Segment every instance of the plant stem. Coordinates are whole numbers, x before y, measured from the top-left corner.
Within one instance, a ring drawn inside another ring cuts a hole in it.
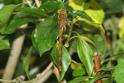
[[[67,19],[66,11],[64,9],[60,9],[58,12],[58,18],[59,32],[59,39],[58,52],[58,58],[59,56],[58,65],[59,75],[60,75],[62,66],[62,54],[63,40],[63,33],[66,26],[66,17]],[[62,82],[61,81],[61,83],[62,83]],[[60,77],[60,76],[59,76],[59,77]]]
[[[99,72],[100,68],[100,62],[101,64],[100,55],[97,53],[95,53],[95,71],[96,73]],[[102,83],[102,80],[98,80],[97,83]]]

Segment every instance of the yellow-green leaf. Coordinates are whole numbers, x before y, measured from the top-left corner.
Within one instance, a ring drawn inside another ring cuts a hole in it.
[[[119,37],[122,38],[120,37],[124,36],[124,16],[120,19],[119,26],[120,30],[119,31]]]
[[[92,74],[93,70],[93,58],[92,53],[93,55],[92,50],[91,48],[86,41],[78,39],[77,42],[77,50],[78,56],[82,63],[82,65],[83,63],[89,76]]]
[[[98,24],[102,24],[104,19],[104,11],[102,9],[98,10],[97,10],[88,9],[84,11],[94,22]]]
[[[68,4],[72,9],[77,10],[83,10],[83,8],[84,2],[81,0],[69,0],[68,3]]]

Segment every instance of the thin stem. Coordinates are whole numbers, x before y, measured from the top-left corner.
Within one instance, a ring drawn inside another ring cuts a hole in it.
[[[100,63],[101,65],[100,55],[97,53],[95,53],[95,71],[96,73],[100,71]],[[98,80],[97,83],[102,83],[102,80]]]
[[[63,40],[63,33],[66,26],[66,19],[67,17],[65,9],[60,9],[58,12],[58,18],[59,32],[59,40],[58,51],[58,55],[59,59],[58,62],[58,66],[59,74],[60,75],[62,67],[62,54]],[[60,77],[61,76],[59,76],[59,77]],[[61,81],[61,83],[62,83],[62,82]]]

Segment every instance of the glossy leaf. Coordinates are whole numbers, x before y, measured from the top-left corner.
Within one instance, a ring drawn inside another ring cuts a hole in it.
[[[8,6],[4,6],[1,10],[0,8],[0,28],[4,26],[8,21],[12,13],[16,6],[17,5],[6,5]]]
[[[88,43],[83,40],[78,39],[77,42],[77,51],[79,58],[84,65],[89,76],[92,74],[93,70],[93,56],[92,53],[93,55],[91,47],[87,44]]]
[[[68,69],[68,68],[71,63],[71,58],[69,54],[69,53],[65,47],[63,47],[62,58],[62,68],[60,78],[60,80],[63,80],[65,74]]]
[[[50,17],[45,19],[40,23],[38,24],[34,32],[33,31],[33,35],[32,39],[33,45],[40,54],[41,55],[45,52],[51,49],[51,48],[55,42],[55,41],[57,38],[57,23],[55,22],[57,22],[55,18],[54,17]]]
[[[9,41],[5,39],[0,38],[0,50],[9,49],[10,47]]]
[[[123,80],[124,74],[124,68],[123,70],[124,66],[124,59],[122,58],[120,59],[118,59],[118,63],[116,67],[115,68],[113,75],[114,76],[117,83],[124,83],[124,78]]]
[[[65,74],[68,69],[68,68],[71,63],[71,58],[66,48],[64,46],[63,48],[62,51],[63,49],[62,54],[62,67],[60,76],[60,80],[63,80]],[[53,49],[51,55],[52,55],[52,59],[55,65],[58,65],[58,44],[56,44],[56,45]]]

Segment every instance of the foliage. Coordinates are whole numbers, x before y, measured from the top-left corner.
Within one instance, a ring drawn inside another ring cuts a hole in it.
[[[36,7],[34,0],[22,0],[24,1],[16,0],[0,0],[1,4],[5,4],[0,10],[0,55],[4,54],[7,49],[10,53],[13,40],[16,38],[12,36],[15,36],[18,31],[22,30],[21,25],[28,24],[28,27],[24,30],[26,34],[26,39],[25,39],[23,48],[19,62],[21,66],[17,65],[17,69],[21,68],[25,70],[26,74],[20,73],[26,76],[30,79],[30,77],[35,77],[29,72],[34,68],[34,63],[39,63],[35,65],[39,70],[32,74],[36,75],[39,71],[44,69],[45,65],[48,65],[48,62],[53,62],[54,66],[58,67],[59,58],[58,53],[59,55],[59,36],[60,38],[59,32],[60,26],[59,28],[58,11],[62,9],[66,10],[67,17],[66,20],[66,26],[62,35],[62,65],[60,74],[60,78],[58,82],[64,79],[70,83],[93,83],[100,79],[105,83],[109,83],[115,81],[118,83],[124,83],[123,76],[123,66],[124,60],[119,58],[124,55],[124,49],[123,45],[124,41],[123,37],[124,35],[124,17],[122,13],[124,6],[123,0],[117,0],[113,1],[109,0],[41,0],[41,4],[40,7]],[[98,53],[101,60],[99,72],[96,72],[94,69],[96,64],[94,62],[95,57],[95,53]],[[13,77],[17,77],[20,75],[16,75],[21,71],[19,69]],[[117,2],[120,5],[116,6]],[[71,71],[71,76],[69,75]],[[54,82],[57,80],[53,80]]]

